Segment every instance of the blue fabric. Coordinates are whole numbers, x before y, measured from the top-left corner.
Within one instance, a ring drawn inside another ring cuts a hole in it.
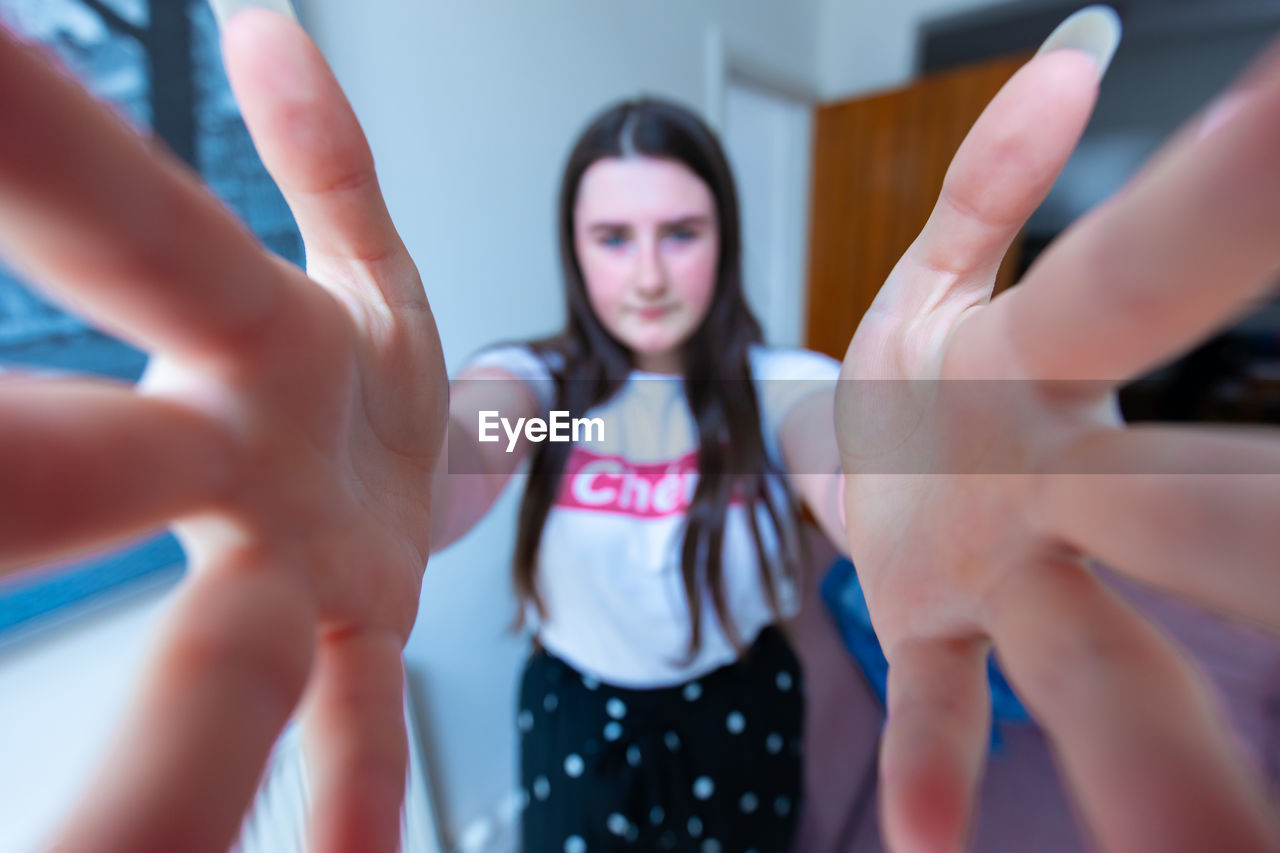
[[[872,625],[868,608],[853,563],[841,557],[832,565],[821,583],[821,594],[839,630],[845,645],[860,666],[883,706],[885,702],[888,664]],[[994,657],[989,657],[987,666],[991,693],[993,718],[992,733],[992,751],[998,752],[1001,745],[999,723],[1031,723],[1031,718],[996,664]]]

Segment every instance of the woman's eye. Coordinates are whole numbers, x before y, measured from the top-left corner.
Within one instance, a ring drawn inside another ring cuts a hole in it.
[[[669,236],[677,242],[690,242],[698,237],[698,233],[692,229],[684,228],[671,231]]]
[[[600,238],[600,244],[608,248],[618,248],[624,246],[627,242],[625,236],[618,234],[608,234]]]

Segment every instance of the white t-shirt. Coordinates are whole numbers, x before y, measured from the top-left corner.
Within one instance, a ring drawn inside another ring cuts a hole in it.
[[[720,625],[708,590],[702,593],[702,645],[696,656],[686,663],[690,624],[680,565],[684,515],[697,482],[697,430],[679,377],[634,371],[616,396],[585,414],[604,421],[604,439],[575,443],[570,452],[559,494],[548,515],[541,539],[537,581],[547,612],[544,620],[530,615],[543,646],[582,672],[625,687],[654,687],[682,683],[735,660],[737,653]],[[788,412],[801,398],[835,382],[840,364],[827,356],[801,349],[752,347],[749,362],[760,408],[766,452],[781,471],[778,433]],[[730,505],[726,518],[722,576],[727,607],[741,639],[748,644],[774,619],[759,573],[757,553],[742,503]],[[543,361],[525,346],[507,346],[480,353],[467,367],[497,367],[527,381],[546,411],[553,405],[551,375]],[[781,577],[775,585],[785,617],[798,608],[796,592]],[[766,550],[776,554],[776,537],[763,506],[756,509]]]

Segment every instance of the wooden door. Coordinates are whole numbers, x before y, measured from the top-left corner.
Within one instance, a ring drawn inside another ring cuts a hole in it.
[[[967,131],[997,91],[1027,59],[1026,55],[996,60],[926,77],[906,88],[869,97],[824,105],[816,111],[806,346],[841,359],[859,321],[894,265],[922,228],[939,194],[947,166]],[[996,290],[1008,284],[1016,270],[1021,241],[1016,240],[1000,272]]]

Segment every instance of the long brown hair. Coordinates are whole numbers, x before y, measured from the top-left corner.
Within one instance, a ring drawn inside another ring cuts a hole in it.
[[[574,145],[563,173],[558,204],[558,236],[567,303],[567,323],[562,333],[530,345],[549,367],[556,382],[556,408],[578,417],[617,394],[633,368],[632,354],[603,327],[591,308],[575,249],[574,212],[581,177],[592,164],[603,158],[641,155],[680,162],[703,180],[715,199],[720,231],[720,250],[714,296],[705,318],[683,348],[684,389],[698,432],[698,482],[686,516],[681,558],[683,585],[691,620],[689,658],[702,647],[702,588],[709,588],[717,617],[731,643],[741,650],[743,643],[726,605],[722,566],[726,513],[731,501],[742,499],[757,554],[761,581],[775,618],[779,613],[777,589],[756,511],[762,506],[775,535],[784,574],[795,577],[798,560],[795,532],[795,504],[776,465],[768,458],[761,430],[759,406],[748,363],[749,346],[762,342],[761,328],[745,302],[742,283],[741,238],[737,193],[729,164],[714,133],[692,112],[664,100],[643,99],[618,103],[593,119]],[[529,602],[546,616],[535,578],[542,530],[559,490],[571,444],[547,442],[534,445],[518,523],[514,565],[515,587],[522,617]],[[783,487],[768,486],[772,475]]]

